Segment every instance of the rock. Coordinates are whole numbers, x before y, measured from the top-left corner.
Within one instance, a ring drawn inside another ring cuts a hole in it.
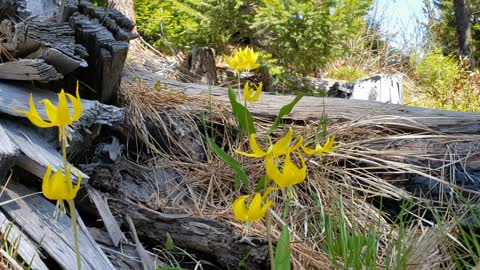
[[[375,101],[386,103],[397,104],[403,104],[402,83],[401,76],[397,75],[392,75],[380,74],[369,77],[360,79],[355,81],[351,97],[349,98],[353,99]]]

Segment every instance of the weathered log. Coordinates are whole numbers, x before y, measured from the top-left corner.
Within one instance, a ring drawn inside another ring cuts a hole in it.
[[[0,211],[0,224],[2,224],[2,234],[4,233],[7,241],[13,246],[17,247],[15,250],[21,258],[21,259],[29,264],[30,269],[47,270],[49,269],[42,260],[43,256],[39,251],[38,248],[30,239],[14,222],[10,220]]]
[[[3,79],[13,80],[34,81],[51,81],[56,80],[64,78],[52,65],[46,64],[44,60],[40,59],[33,59],[29,60],[25,59],[23,60],[19,60],[12,62],[0,63],[0,78]]]
[[[63,168],[63,159],[61,154],[57,150],[46,138],[39,134],[38,129],[21,121],[10,119],[8,119],[4,118],[0,118],[0,125],[5,131],[10,139],[19,149],[21,153],[16,160],[16,164],[27,171],[42,179],[48,166],[51,165],[53,172]],[[83,179],[81,184],[84,184],[88,181],[89,177],[81,171],[79,171]],[[72,173],[72,181],[76,182],[78,178],[76,173]],[[75,168],[72,172],[76,172]]]
[[[19,16],[22,18],[26,18],[30,13],[26,11],[27,1],[25,0],[0,0],[0,21],[5,20],[3,19],[16,18],[14,17]]]
[[[97,94],[96,98],[105,103],[110,103],[114,97],[120,85],[122,73],[128,50],[128,42],[123,40],[117,40],[109,30],[96,18],[82,13],[85,12],[87,13],[92,10],[97,11],[101,9],[89,9],[90,3],[82,1],[79,5],[79,12],[73,14],[70,18],[70,26],[74,29],[77,42],[85,46],[89,54],[87,61],[89,65],[82,77],[83,80],[93,87]]]
[[[429,109],[402,105],[389,104],[371,101],[316,97],[305,96],[284,119],[298,121],[318,121],[324,111],[328,116],[329,120],[344,121],[365,120],[356,122],[356,127],[377,125],[410,131],[429,129],[433,132],[475,134],[480,132],[480,114]],[[222,87],[210,86],[192,83],[184,83],[151,75],[145,74],[144,82],[154,83],[159,81],[176,89],[180,89],[184,95],[208,95],[209,90],[218,101],[228,104],[227,89]],[[268,119],[274,119],[281,107],[292,101],[295,97],[291,95],[277,95],[265,93],[264,97],[249,108],[255,116]]]
[[[164,214],[140,205],[122,200],[110,198],[108,202],[113,213],[118,217],[126,217],[127,215],[131,217],[138,233],[139,237],[153,244],[164,244],[167,232],[169,233],[175,244],[197,254],[209,258],[223,269],[266,269],[268,265],[268,246],[265,240],[261,240],[256,238],[246,239],[236,232],[232,227],[213,220],[186,215]]]
[[[52,216],[55,210],[55,205],[48,201],[41,195],[37,194],[14,202],[5,204],[0,207],[4,214],[10,219],[14,220],[17,225],[27,234],[63,269],[77,269],[71,219],[66,215],[53,219]],[[79,224],[78,237],[81,257],[82,269],[90,269],[94,270],[101,269],[110,269],[114,270],[115,268],[89,234],[81,218],[77,215],[77,219]],[[11,181],[7,187],[6,191],[0,199],[3,202],[7,200],[14,199],[30,194],[34,192],[16,181]]]
[[[20,152],[16,144],[10,139],[5,130],[1,125],[0,128],[0,180],[1,182],[13,166],[18,157]]]

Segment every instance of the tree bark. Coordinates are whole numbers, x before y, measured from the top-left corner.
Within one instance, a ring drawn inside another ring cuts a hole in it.
[[[475,60],[473,56],[470,44],[471,30],[471,24],[469,20],[469,15],[468,10],[466,4],[466,0],[454,0],[454,10],[455,14],[458,43],[459,53],[462,58],[468,57],[470,65],[470,69],[473,70],[475,67]]]

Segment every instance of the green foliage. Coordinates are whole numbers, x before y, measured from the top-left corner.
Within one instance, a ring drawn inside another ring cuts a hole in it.
[[[295,99],[288,104],[283,106],[280,110],[278,115],[276,117],[274,123],[273,123],[271,128],[268,132],[268,134],[271,134],[276,131],[277,128],[284,116],[290,113],[296,104],[300,101],[303,96],[304,95],[299,95],[295,97]]]
[[[135,0],[135,7],[138,29],[142,36],[160,50],[169,51],[169,47],[172,46],[181,50],[188,50],[195,46],[209,46],[221,51],[228,42],[235,41],[239,41],[248,36],[248,30],[247,23],[249,14],[247,9],[241,0],[190,0],[186,1],[172,0],[159,1],[149,0]]]
[[[352,269],[356,270],[367,269],[377,269],[377,255],[379,234],[373,228],[369,231],[363,232],[359,230],[350,230],[347,224],[344,209],[343,202],[341,199],[338,215],[333,217],[324,216],[325,236],[325,249],[330,257],[332,263],[336,269]],[[341,263],[338,262],[340,258]]]
[[[346,48],[345,41],[356,35],[364,23],[364,16],[372,1],[368,0],[326,1],[305,0],[301,1],[277,0],[260,0],[255,14],[254,21],[251,27],[255,30],[255,35],[264,48],[268,48],[268,52],[278,58],[286,66],[294,66],[297,71],[304,74],[309,74],[320,68],[332,58],[341,54]]]
[[[342,66],[336,69],[332,69],[328,71],[328,77],[333,79],[349,81],[354,81],[363,77],[365,77],[369,75],[359,67],[353,66]]]
[[[168,232],[166,234],[165,249],[168,251],[172,251],[176,248],[175,247],[173,240]]]
[[[237,97],[235,92],[230,86],[228,89],[228,94],[231,106],[232,106],[232,110],[235,116],[235,118],[238,122],[240,128],[244,134],[248,134],[248,135],[256,133],[252,114],[250,112],[245,106],[239,103],[236,99]]]
[[[408,92],[407,97],[407,102],[416,106],[447,110],[464,111],[470,111],[475,112],[480,111],[480,74],[477,72],[471,73],[466,70],[463,64],[458,62],[454,56],[445,56],[440,49],[434,49],[426,54],[415,66],[414,73],[418,90]]]
[[[242,182],[244,186],[248,189],[250,185],[248,178],[245,171],[239,162],[237,161],[222,149],[215,143],[213,139],[209,138],[207,138],[208,145],[219,158],[228,165],[236,172],[237,176]]]
[[[281,233],[276,249],[275,254],[275,258],[274,262],[275,270],[290,270],[291,268],[291,258],[290,244],[288,226],[284,226]]]
[[[142,36],[160,50],[169,52],[171,46],[181,50],[188,50],[195,46],[210,46],[220,52],[224,50],[226,45],[232,45],[243,43],[257,44],[266,52],[261,57],[267,65],[269,71],[274,77],[285,72],[285,67],[304,74],[314,73],[331,59],[344,53],[347,49],[347,41],[357,35],[363,27],[367,10],[372,5],[372,0],[331,0],[327,1],[309,0],[296,1],[286,0],[252,0],[248,1],[234,0],[190,0],[186,1],[172,0],[159,1],[147,0],[135,0],[135,5],[138,29]]]

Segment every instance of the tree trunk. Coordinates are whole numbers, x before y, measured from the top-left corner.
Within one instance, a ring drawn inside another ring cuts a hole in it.
[[[458,41],[459,52],[461,57],[469,57],[470,68],[472,71],[475,67],[475,60],[473,56],[469,40],[471,35],[471,25],[469,20],[469,16],[466,4],[466,0],[454,0],[454,7],[456,23],[456,26]]]

